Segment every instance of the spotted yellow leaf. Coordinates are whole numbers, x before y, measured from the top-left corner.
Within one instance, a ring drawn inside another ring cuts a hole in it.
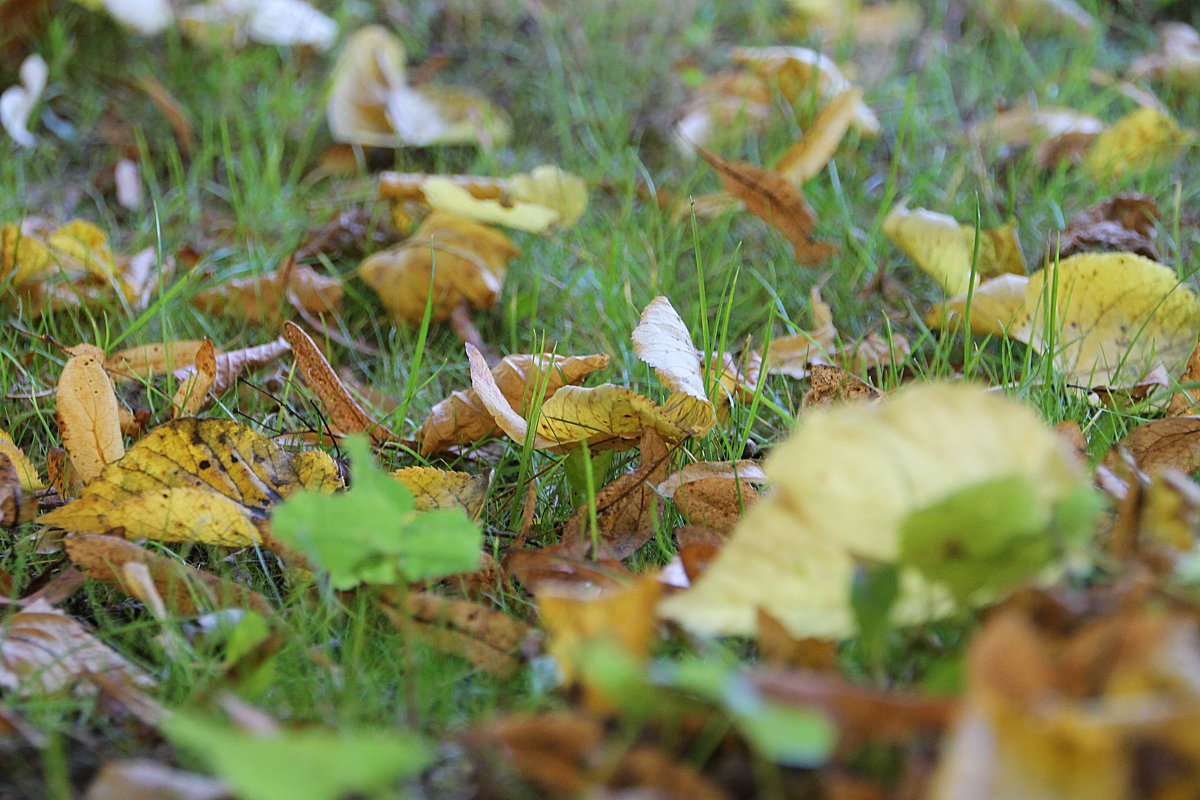
[[[1098,135],[1084,159],[1084,166],[1095,179],[1119,177],[1132,171],[1140,172],[1154,166],[1169,163],[1183,154],[1190,137],[1171,117],[1155,108],[1143,106],[1128,114]]]
[[[445,470],[428,467],[410,467],[393,471],[391,477],[408,488],[413,493],[416,511],[428,511],[461,508],[471,517],[478,517],[485,503],[490,482],[490,475],[476,476],[462,472]]]

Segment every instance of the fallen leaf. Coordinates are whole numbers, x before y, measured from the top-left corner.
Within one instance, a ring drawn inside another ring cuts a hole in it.
[[[120,429],[118,405],[112,382],[104,369],[105,355],[99,348],[89,344],[81,344],[67,350],[72,356],[64,367],[58,383],[56,417],[62,442],[69,454],[76,473],[84,483],[89,483],[98,476],[105,465],[119,459],[125,452]]]
[[[812,234],[817,222],[816,214],[798,189],[787,179],[778,173],[743,162],[728,161],[703,148],[696,151],[715,169],[727,191],[746,205],[747,209],[782,233],[793,246],[795,259],[802,264],[821,263],[838,250],[835,244],[813,240]]]
[[[811,95],[814,87],[818,96],[829,101],[852,86],[832,60],[815,50],[799,47],[778,46],[774,47],[735,47],[732,52],[732,60],[747,67],[770,84],[778,87],[783,96],[794,103]],[[860,100],[856,107],[853,124],[862,134],[872,136],[880,132],[879,120],[870,107]]]
[[[6,452],[7,448],[0,448],[0,527],[11,528],[32,520],[37,514],[37,502],[35,497],[23,487],[21,477],[11,456]]]
[[[969,130],[969,137],[985,146],[1025,147],[1031,145],[1035,147],[1034,161],[1043,168],[1051,168],[1062,160],[1079,161],[1095,139],[1104,130],[1104,124],[1099,118],[1064,107],[1050,106],[1034,106],[1022,103],[975,124]]]
[[[970,309],[970,328],[973,334],[999,336],[1017,336],[1016,322],[1023,315],[1029,279],[1026,275],[1006,274],[984,281],[969,294],[962,294],[949,299],[930,310],[924,317],[925,323],[934,329],[949,329],[967,317],[968,304]]]
[[[551,164],[544,164],[533,168],[530,172],[515,174],[509,180],[512,196],[516,201],[540,205],[556,212],[558,216],[553,224],[555,228],[562,229],[574,225],[582,216],[588,206],[588,191],[586,182],[580,177]]]
[[[1187,387],[1172,395],[1167,407],[1167,415],[1171,417],[1190,415],[1196,415],[1200,410],[1200,393],[1197,393],[1197,388]],[[1178,382],[1181,387],[1187,384],[1200,384],[1200,337],[1198,337],[1196,344],[1188,358],[1184,369]]]
[[[343,435],[366,433],[374,444],[381,445],[397,441],[399,437],[383,425],[371,419],[346,390],[335,372],[311,338],[299,326],[287,321],[284,326],[284,336],[296,357],[296,364],[305,383],[317,396],[329,417],[329,426],[334,434]]]
[[[501,395],[523,416],[528,414],[535,397],[547,398],[564,385],[578,383],[591,373],[608,365],[609,357],[603,354],[582,356],[536,355],[518,354],[504,357],[490,372]],[[473,388],[456,391],[448,398],[435,405],[421,426],[420,441],[421,454],[426,456],[452,447],[470,444],[487,437],[497,429],[496,422]]]
[[[215,355],[215,377],[210,391],[214,397],[218,397],[234,385],[244,373],[268,365],[290,351],[291,347],[286,338],[281,337],[268,343]],[[187,380],[195,371],[195,365],[175,370],[174,377],[181,382]]]
[[[1118,179],[1131,171],[1140,173],[1161,165],[1170,163],[1183,154],[1192,136],[1165,113],[1151,107],[1140,107],[1123,117],[1104,131],[1096,138],[1084,159],[1083,164],[1090,176],[1099,181]]]
[[[488,176],[417,173],[403,173],[386,170],[379,174],[378,195],[380,199],[425,203],[426,199],[422,187],[426,180],[432,177],[438,177],[464,190],[473,198],[481,200],[499,200],[512,193],[511,179]]]
[[[800,138],[775,164],[774,171],[798,187],[817,175],[830,160],[854,119],[862,100],[863,94],[861,90],[849,87],[833,96]]]
[[[674,502],[691,526],[701,526],[723,533],[731,532],[745,513],[759,498],[759,492],[747,482],[733,478],[712,477],[683,483],[675,493]]]
[[[1200,303],[1169,267],[1130,253],[1105,253],[1075,255],[1032,275],[1027,283],[1024,307],[1013,322],[1009,335],[1041,351],[1051,348],[1056,368],[1075,384],[1117,386],[1139,379],[1161,362],[1170,374],[1177,374],[1189,355],[1200,327]],[[1045,318],[1054,292],[1053,330],[1049,330]]]
[[[213,48],[240,47],[248,40],[264,44],[288,47],[307,46],[319,51],[325,51],[332,47],[338,33],[337,23],[303,0],[209,0],[184,8],[179,16],[180,27],[188,38]]]
[[[213,387],[217,371],[215,350],[211,340],[205,339],[203,344],[196,352],[193,368],[188,377],[181,381],[171,402],[173,418],[180,416],[196,416],[207,404],[210,391]]]
[[[489,199],[477,198],[453,181],[439,176],[431,176],[422,182],[420,189],[426,203],[436,210],[478,222],[500,225],[531,233],[543,233],[561,217],[557,211],[540,204],[520,201],[511,198]]]
[[[11,437],[6,431],[0,430],[0,454],[7,456],[16,475],[22,490],[32,493],[45,488],[36,469],[29,460],[24,451],[15,444]]]
[[[966,294],[973,280],[1007,274],[1025,274],[1025,262],[1016,233],[1015,221],[999,227],[980,231],[982,237],[977,240],[975,227],[959,224],[953,217],[924,209],[908,210],[901,202],[884,219],[883,230],[921,269],[933,278],[951,295]]]
[[[0,687],[24,697],[55,694],[69,690],[83,695],[94,695],[98,691],[93,676],[103,676],[120,683],[136,686],[151,686],[156,682],[144,671],[102,643],[80,623],[41,599],[0,620]]]
[[[804,395],[803,402],[807,405],[828,406],[833,404],[855,400],[867,400],[880,398],[881,393],[846,370],[833,366],[818,364],[810,364],[810,390]]]
[[[1115,444],[1106,459],[1110,466],[1120,451],[1127,451],[1141,470],[1150,473],[1165,467],[1170,467],[1189,475],[1200,469],[1200,416],[1179,416],[1149,421],[1137,427]]]
[[[127,564],[139,564],[145,567],[159,595],[173,615],[192,616],[228,608],[240,608],[257,612],[266,618],[274,617],[274,611],[266,599],[258,593],[232,581],[190,566],[175,557],[156,554],[126,539],[104,535],[77,534],[64,539],[64,548],[70,560],[90,578],[110,584],[132,596],[124,571]]]
[[[120,527],[126,539],[147,538],[163,541],[184,541],[231,546],[247,546],[265,541],[262,535],[271,508],[301,488],[330,492],[341,486],[336,465],[324,451],[288,453],[263,436],[230,420],[183,418],[158,427],[132,446],[123,457],[111,463],[75,500],[38,518],[38,522],[78,533],[105,533]]]
[[[771,116],[771,89],[761,77],[739,70],[722,72],[708,77],[691,95],[680,111],[674,130],[675,141],[685,154],[692,155],[695,147],[708,146],[717,132],[744,131],[749,134],[760,133]]]
[[[463,509],[472,519],[477,519],[483,510],[490,484],[490,475],[475,476],[466,473],[419,466],[399,469],[391,473],[391,477],[407,487],[413,493],[416,511],[429,511],[456,508]]]
[[[577,796],[592,783],[591,773],[596,756],[594,751],[603,745],[605,733],[601,720],[578,712],[555,711],[533,714],[509,715],[472,727],[464,737],[478,758],[484,758],[486,750],[497,749],[497,760],[511,765],[525,780],[554,796]]]
[[[439,87],[429,84],[414,88],[406,83],[404,49],[397,38],[380,26],[368,26],[357,31],[348,38],[333,70],[332,88],[326,111],[330,130],[335,141],[379,147],[426,146],[437,144],[472,143],[491,149],[508,141],[512,125],[503,111],[484,98],[454,87]]]
[[[1048,260],[1062,259],[1081,252],[1098,251],[1132,252],[1156,261],[1161,261],[1154,243],[1155,231],[1160,212],[1153,198],[1148,195],[1128,193],[1115,195],[1082,211],[1068,222],[1066,231],[1050,241],[1049,251],[1052,255]]]
[[[316,272],[312,267],[296,264],[290,261],[276,270],[253,276],[228,280],[212,288],[195,294],[190,301],[193,306],[204,312],[272,326],[291,313],[292,300],[306,311],[316,314],[335,313],[339,308],[344,292],[340,280]]]
[[[531,633],[530,626],[509,614],[472,601],[447,598],[425,593],[415,593],[408,596],[407,610],[385,603],[381,607],[396,629],[438,651],[458,656],[479,668],[502,677],[510,677],[518,672],[523,662],[520,649]]]
[[[801,639],[791,636],[786,627],[765,611],[758,609],[756,638],[763,661],[769,666],[784,667],[834,674],[838,673],[837,641],[810,637]]]
[[[96,774],[88,786],[85,800],[231,800],[232,789],[221,781],[201,775],[177,770],[149,759],[128,759],[106,763]]]
[[[40,55],[34,54],[26,58],[20,68],[20,84],[7,88],[0,96],[0,124],[15,142],[23,147],[34,147],[36,140],[28,128],[31,115],[45,89],[48,77],[48,65]]]
[[[672,499],[680,487],[693,482],[713,478],[729,479],[752,484],[759,484],[767,482],[767,477],[758,462],[750,459],[744,459],[737,461],[709,462],[699,462],[687,465],[675,472],[655,487],[657,492],[667,499]]]
[[[129,348],[114,353],[105,359],[104,366],[111,376],[118,381],[146,381],[156,376],[194,365],[197,354],[207,340],[180,340],[171,342],[157,343]]]
[[[521,253],[506,236],[488,226],[447,213],[435,211],[424,221],[411,238],[396,248],[379,252],[365,259],[358,269],[358,274],[379,296],[385,307],[396,321],[408,324],[419,324],[424,317],[426,306],[432,295],[434,321],[449,321],[454,310],[464,302],[476,309],[486,309],[495,304],[501,291],[508,262]]]
[[[786,442],[774,448],[764,468],[775,484],[766,497],[754,504],[710,567],[691,589],[663,600],[658,611],[697,632],[754,634],[759,607],[777,619],[796,637],[842,638],[857,629],[850,603],[855,557],[888,564],[900,558],[901,530],[911,515],[999,477],[1014,476],[1030,481],[1039,518],[1048,524],[1052,508],[1087,489],[1083,471],[1057,436],[1027,406],[969,385],[926,384],[902,388],[881,402],[848,404],[809,411]],[[943,588],[905,567],[900,578],[901,594],[892,614],[897,624],[910,624],[938,617],[953,608]],[[958,520],[960,530],[973,530],[975,523],[968,512]]]
[[[1127,71],[1131,78],[1149,77],[1162,83],[1187,91],[1195,91],[1200,82],[1200,32],[1184,22],[1166,22],[1157,27],[1158,40],[1156,48],[1133,61]]]
[[[982,5],[983,10],[1023,30],[1084,35],[1092,33],[1097,27],[1096,20],[1082,7],[1073,0],[987,0]]]

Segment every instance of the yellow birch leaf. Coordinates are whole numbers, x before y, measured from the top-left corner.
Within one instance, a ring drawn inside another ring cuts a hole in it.
[[[554,165],[539,165],[529,172],[513,175],[509,180],[512,197],[519,202],[534,204],[548,208],[558,213],[554,226],[558,228],[570,227],[580,219],[587,208],[588,196],[587,183],[580,177],[565,171]]]
[[[1026,288],[1024,308],[1011,325],[1009,335],[1041,351],[1052,345],[1056,367],[1074,384],[1113,386],[1139,379],[1161,362],[1170,374],[1178,374],[1190,354],[1200,327],[1200,302],[1169,267],[1133,253],[1086,253],[1070,257],[1031,276]],[[1048,332],[1046,321],[1051,292],[1055,292],[1054,329]]]
[[[104,533],[115,527],[125,528],[127,538],[168,536],[172,541],[198,541],[235,546],[258,542],[272,507],[300,489],[331,492],[342,485],[335,462],[323,451],[288,453],[260,434],[229,420],[182,418],[156,428],[131,447],[124,457],[106,466],[101,474],[73,501],[40,517],[38,522],[81,533]]]
[[[35,492],[45,488],[38,472],[23,451],[13,441],[11,437],[6,431],[0,430],[0,452],[8,457],[18,477],[19,483],[22,489],[27,492]]]
[[[774,448],[764,467],[774,487],[750,508],[730,539],[691,590],[667,598],[659,607],[660,613],[700,633],[754,635],[759,608],[781,621],[795,637],[842,638],[857,630],[849,599],[857,559],[893,564],[900,557],[901,529],[908,516],[967,489],[1000,477],[1021,476],[1029,480],[1034,504],[1048,516],[1053,505],[1088,485],[1081,465],[1063,441],[1026,405],[966,384],[925,384],[902,388],[883,400],[830,406],[809,411],[785,442]],[[914,569],[903,567],[893,618],[898,624],[915,624],[949,613],[953,606],[944,587],[931,584]],[[963,519],[963,529],[971,530],[971,519]]]
[[[477,518],[483,508],[490,483],[490,475],[475,476],[464,472],[450,471],[428,467],[409,467],[393,471],[391,477],[408,488],[413,494],[417,511],[426,511],[461,508],[472,518]]]
[[[440,177],[431,177],[422,182],[420,187],[426,201],[432,208],[474,221],[501,225],[532,233],[542,233],[561,218],[558,211],[536,203],[519,201],[505,203],[500,200],[476,198],[466,189],[449,179]]]
[[[105,465],[119,458],[124,454],[118,406],[112,383],[103,366],[105,359],[103,351],[91,344],[81,344],[66,350],[73,355],[64,367],[58,383],[56,415],[62,442],[80,479],[86,484],[98,476]]]
[[[978,243],[978,260],[974,259],[976,247],[975,227],[959,224],[953,217],[924,209],[909,210],[901,203],[889,213],[883,224],[884,233],[905,252],[919,267],[933,278],[951,295],[965,294],[971,283],[971,267],[974,260],[977,278],[1001,275],[1007,273],[1024,274],[1026,269],[1016,232],[1016,221],[998,227],[981,231],[983,236]]]
[[[836,94],[822,110],[802,137],[778,161],[773,169],[796,186],[800,186],[819,173],[830,160],[851,124],[863,97],[862,90],[855,88],[847,88]]]
[[[1158,165],[1171,162],[1183,154],[1191,136],[1176,124],[1167,114],[1151,107],[1143,106],[1126,115],[1097,136],[1082,163],[1093,179],[1100,180],[1120,177],[1130,171],[1141,172]]]
[[[194,370],[185,380],[181,381],[172,400],[172,417],[185,416],[195,416],[206,404],[208,394],[214,383],[217,371],[215,350],[211,340],[205,339],[196,354],[194,361]]]
[[[504,433],[519,445],[523,445],[529,432],[529,425],[525,418],[516,411],[501,391],[492,372],[483,356],[475,346],[468,342],[465,346],[468,357],[473,390],[484,406]],[[551,440],[535,439],[534,446],[540,448],[551,447],[556,444]]]
[[[1005,336],[1015,333],[1014,322],[1023,311],[1029,277],[1024,275],[1006,274],[988,280],[980,284],[971,295],[970,324],[972,333],[983,335]],[[951,327],[957,320],[965,319],[968,297],[965,293],[946,301],[930,310],[923,319],[931,328],[944,329]]]
[[[569,447],[585,439],[592,448],[630,448],[640,439],[644,428],[652,428],[665,440],[675,442],[693,435],[702,436],[710,430],[715,421],[715,412],[711,403],[682,392],[673,392],[661,406],[630,389],[612,384],[604,384],[594,387],[565,386],[545,402],[539,412],[536,433],[540,439],[556,447]]]

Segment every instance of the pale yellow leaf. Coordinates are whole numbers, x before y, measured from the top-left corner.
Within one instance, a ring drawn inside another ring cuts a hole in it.
[[[539,205],[559,213],[553,225],[561,229],[574,225],[581,218],[587,207],[588,201],[587,184],[583,179],[554,165],[539,165],[529,172],[513,175],[509,181],[513,198],[519,202]]]
[[[426,467],[409,467],[394,471],[390,476],[413,492],[418,511],[461,508],[474,518],[482,511],[490,483],[490,475],[475,476],[467,473]]]
[[[704,389],[701,363],[690,333],[667,297],[660,296],[653,299],[643,310],[639,323],[632,332],[631,336],[635,351],[642,360],[654,368],[662,382],[673,391],[679,391],[701,400],[707,400],[707,395]]]
[[[556,210],[534,202],[522,201],[503,203],[499,200],[476,198],[466,189],[449,179],[438,177],[431,177],[423,181],[420,188],[426,203],[435,209],[480,222],[501,225],[532,233],[542,233],[560,219],[560,213]]]
[[[103,365],[105,360],[104,352],[91,344],[81,344],[67,350],[73,355],[64,367],[58,383],[56,414],[61,440],[80,479],[86,484],[97,477],[105,465],[119,458],[124,454],[118,406],[112,383]]]
[[[782,46],[768,47],[735,47],[732,56],[735,61],[748,67],[757,75],[777,86],[785,98],[795,101],[810,95],[814,88],[819,96],[827,101],[852,87],[834,61],[823,54],[809,48]],[[879,120],[871,108],[860,99],[854,107],[853,126],[864,135],[877,135],[880,130]]]
[[[798,187],[816,176],[829,162],[853,120],[863,97],[861,89],[849,88],[835,94],[803,135],[776,163],[773,169]]]
[[[0,452],[8,457],[17,475],[21,488],[26,492],[35,492],[45,488],[38,472],[26,455],[13,441],[11,437],[6,431],[0,430]]]
[[[899,203],[883,222],[883,230],[920,268],[932,277],[951,295],[965,294],[972,282],[972,266],[974,262],[976,279],[1009,273],[1025,274],[1025,263],[1017,237],[1015,221],[996,228],[983,230],[977,246],[974,226],[961,225],[953,217],[924,209],[909,210]]]
[[[184,368],[195,363],[196,356],[206,340],[180,340],[171,342],[157,343],[129,348],[114,353],[105,359],[105,368],[116,380],[147,380],[155,376]]]
[[[1123,117],[1096,137],[1083,162],[1089,174],[1096,180],[1118,178],[1130,172],[1143,172],[1150,168],[1171,162],[1184,154],[1193,137],[1191,133],[1183,129],[1166,113],[1151,107],[1141,107]]]
[[[970,328],[973,333],[983,335],[1005,336],[1015,332],[1014,322],[1023,309],[1029,277],[1024,275],[1005,274],[983,282],[970,295]],[[965,319],[968,305],[968,295],[961,294],[946,301],[930,310],[923,319],[932,328],[949,329],[956,321]]]

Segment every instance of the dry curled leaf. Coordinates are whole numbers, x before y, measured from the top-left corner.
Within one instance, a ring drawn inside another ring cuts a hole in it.
[[[732,53],[732,59],[748,68],[771,85],[777,87],[783,96],[793,102],[811,96],[814,90],[821,99],[830,100],[852,86],[832,60],[815,50],[799,47],[778,46],[774,47],[735,47]],[[865,135],[876,135],[880,129],[879,119],[866,103],[860,100],[855,109],[853,126]]]
[[[972,333],[983,335],[1005,336],[1017,332],[1014,324],[1024,309],[1029,278],[1024,275],[1007,274],[983,282],[969,294],[962,294],[949,299],[930,310],[923,319],[931,328],[948,329],[967,317],[969,308],[969,320]]]
[[[213,396],[218,397],[235,384],[238,379],[246,372],[258,369],[275,361],[292,348],[283,336],[265,344],[217,354],[215,358],[215,377],[210,390]],[[197,370],[194,365],[175,370],[174,376],[177,380],[184,381]]]
[[[881,396],[880,392],[846,370],[832,366],[812,363],[809,368],[810,389],[804,396],[803,401],[805,405],[826,406],[841,402],[875,399]]]
[[[44,488],[43,484],[36,469],[29,460],[24,451],[15,444],[10,436],[6,431],[0,430],[0,452],[8,457],[16,474],[20,487],[27,492],[35,492]]]
[[[723,533],[731,532],[748,508],[759,499],[759,493],[749,482],[732,478],[712,477],[683,483],[674,495],[674,502],[691,526],[701,526]]]
[[[105,368],[113,378],[119,381],[145,381],[162,374],[182,369],[195,364],[196,356],[206,340],[179,340],[177,341],[150,344],[125,349],[114,353],[106,358],[104,364]]]
[[[797,142],[785,152],[775,164],[774,170],[796,186],[800,186],[819,173],[830,160],[854,119],[862,100],[862,90],[850,87],[834,95]]]
[[[969,133],[972,139],[986,146],[1023,147],[1029,145],[1035,146],[1034,160],[1042,168],[1051,168],[1061,160],[1079,161],[1104,128],[1104,123],[1097,117],[1062,107],[1018,104],[972,126]]]
[[[215,382],[217,369],[215,349],[211,340],[205,339],[203,345],[197,350],[192,371],[179,385],[172,399],[172,417],[197,415],[207,404],[209,393]]]
[[[330,427],[335,434],[344,435],[366,433],[374,444],[379,445],[397,441],[399,437],[381,424],[372,420],[347,391],[329,363],[308,334],[290,321],[284,325],[284,335],[294,353],[300,373],[306,385],[316,394],[327,414]]]
[[[98,476],[105,465],[119,459],[125,452],[121,433],[118,405],[112,382],[104,368],[105,357],[103,351],[93,345],[81,344],[67,350],[72,356],[64,367],[58,383],[56,416],[61,440],[68,453],[77,475],[86,484]]]
[[[11,528],[33,519],[37,513],[37,502],[33,494],[24,488],[22,479],[13,459],[4,448],[0,448],[0,527]]]
[[[245,546],[263,542],[265,525],[272,506],[303,489],[330,492],[342,486],[337,467],[328,454],[318,451],[288,453],[258,433],[229,420],[184,418],[160,426],[130,448],[124,457],[113,462],[73,501],[40,517],[39,522],[79,533],[105,533],[120,528],[127,539],[146,538],[164,541],[186,541],[229,546]]]
[[[798,189],[786,178],[778,173],[744,162],[728,161],[703,148],[698,148],[699,154],[714,168],[727,191],[745,204],[748,210],[781,232],[793,247],[795,260],[802,264],[817,264],[827,259],[839,249],[831,243],[814,240],[811,235],[817,223],[816,214]]]
[[[1052,255],[1048,260],[1062,259],[1081,252],[1098,251],[1132,252],[1156,261],[1160,260],[1154,241],[1156,224],[1161,214],[1153,197],[1145,194],[1125,193],[1115,195],[1082,211],[1068,222],[1066,231],[1051,241],[1049,251]],[[1057,257],[1052,256],[1057,249]]]
[[[1015,221],[992,229],[981,230],[977,241],[975,226],[961,225],[952,217],[925,209],[908,210],[902,202],[894,208],[884,220],[883,230],[920,268],[937,281],[947,293],[954,295],[966,293],[974,280],[1007,274],[1025,274],[1026,266],[1017,235]]]

